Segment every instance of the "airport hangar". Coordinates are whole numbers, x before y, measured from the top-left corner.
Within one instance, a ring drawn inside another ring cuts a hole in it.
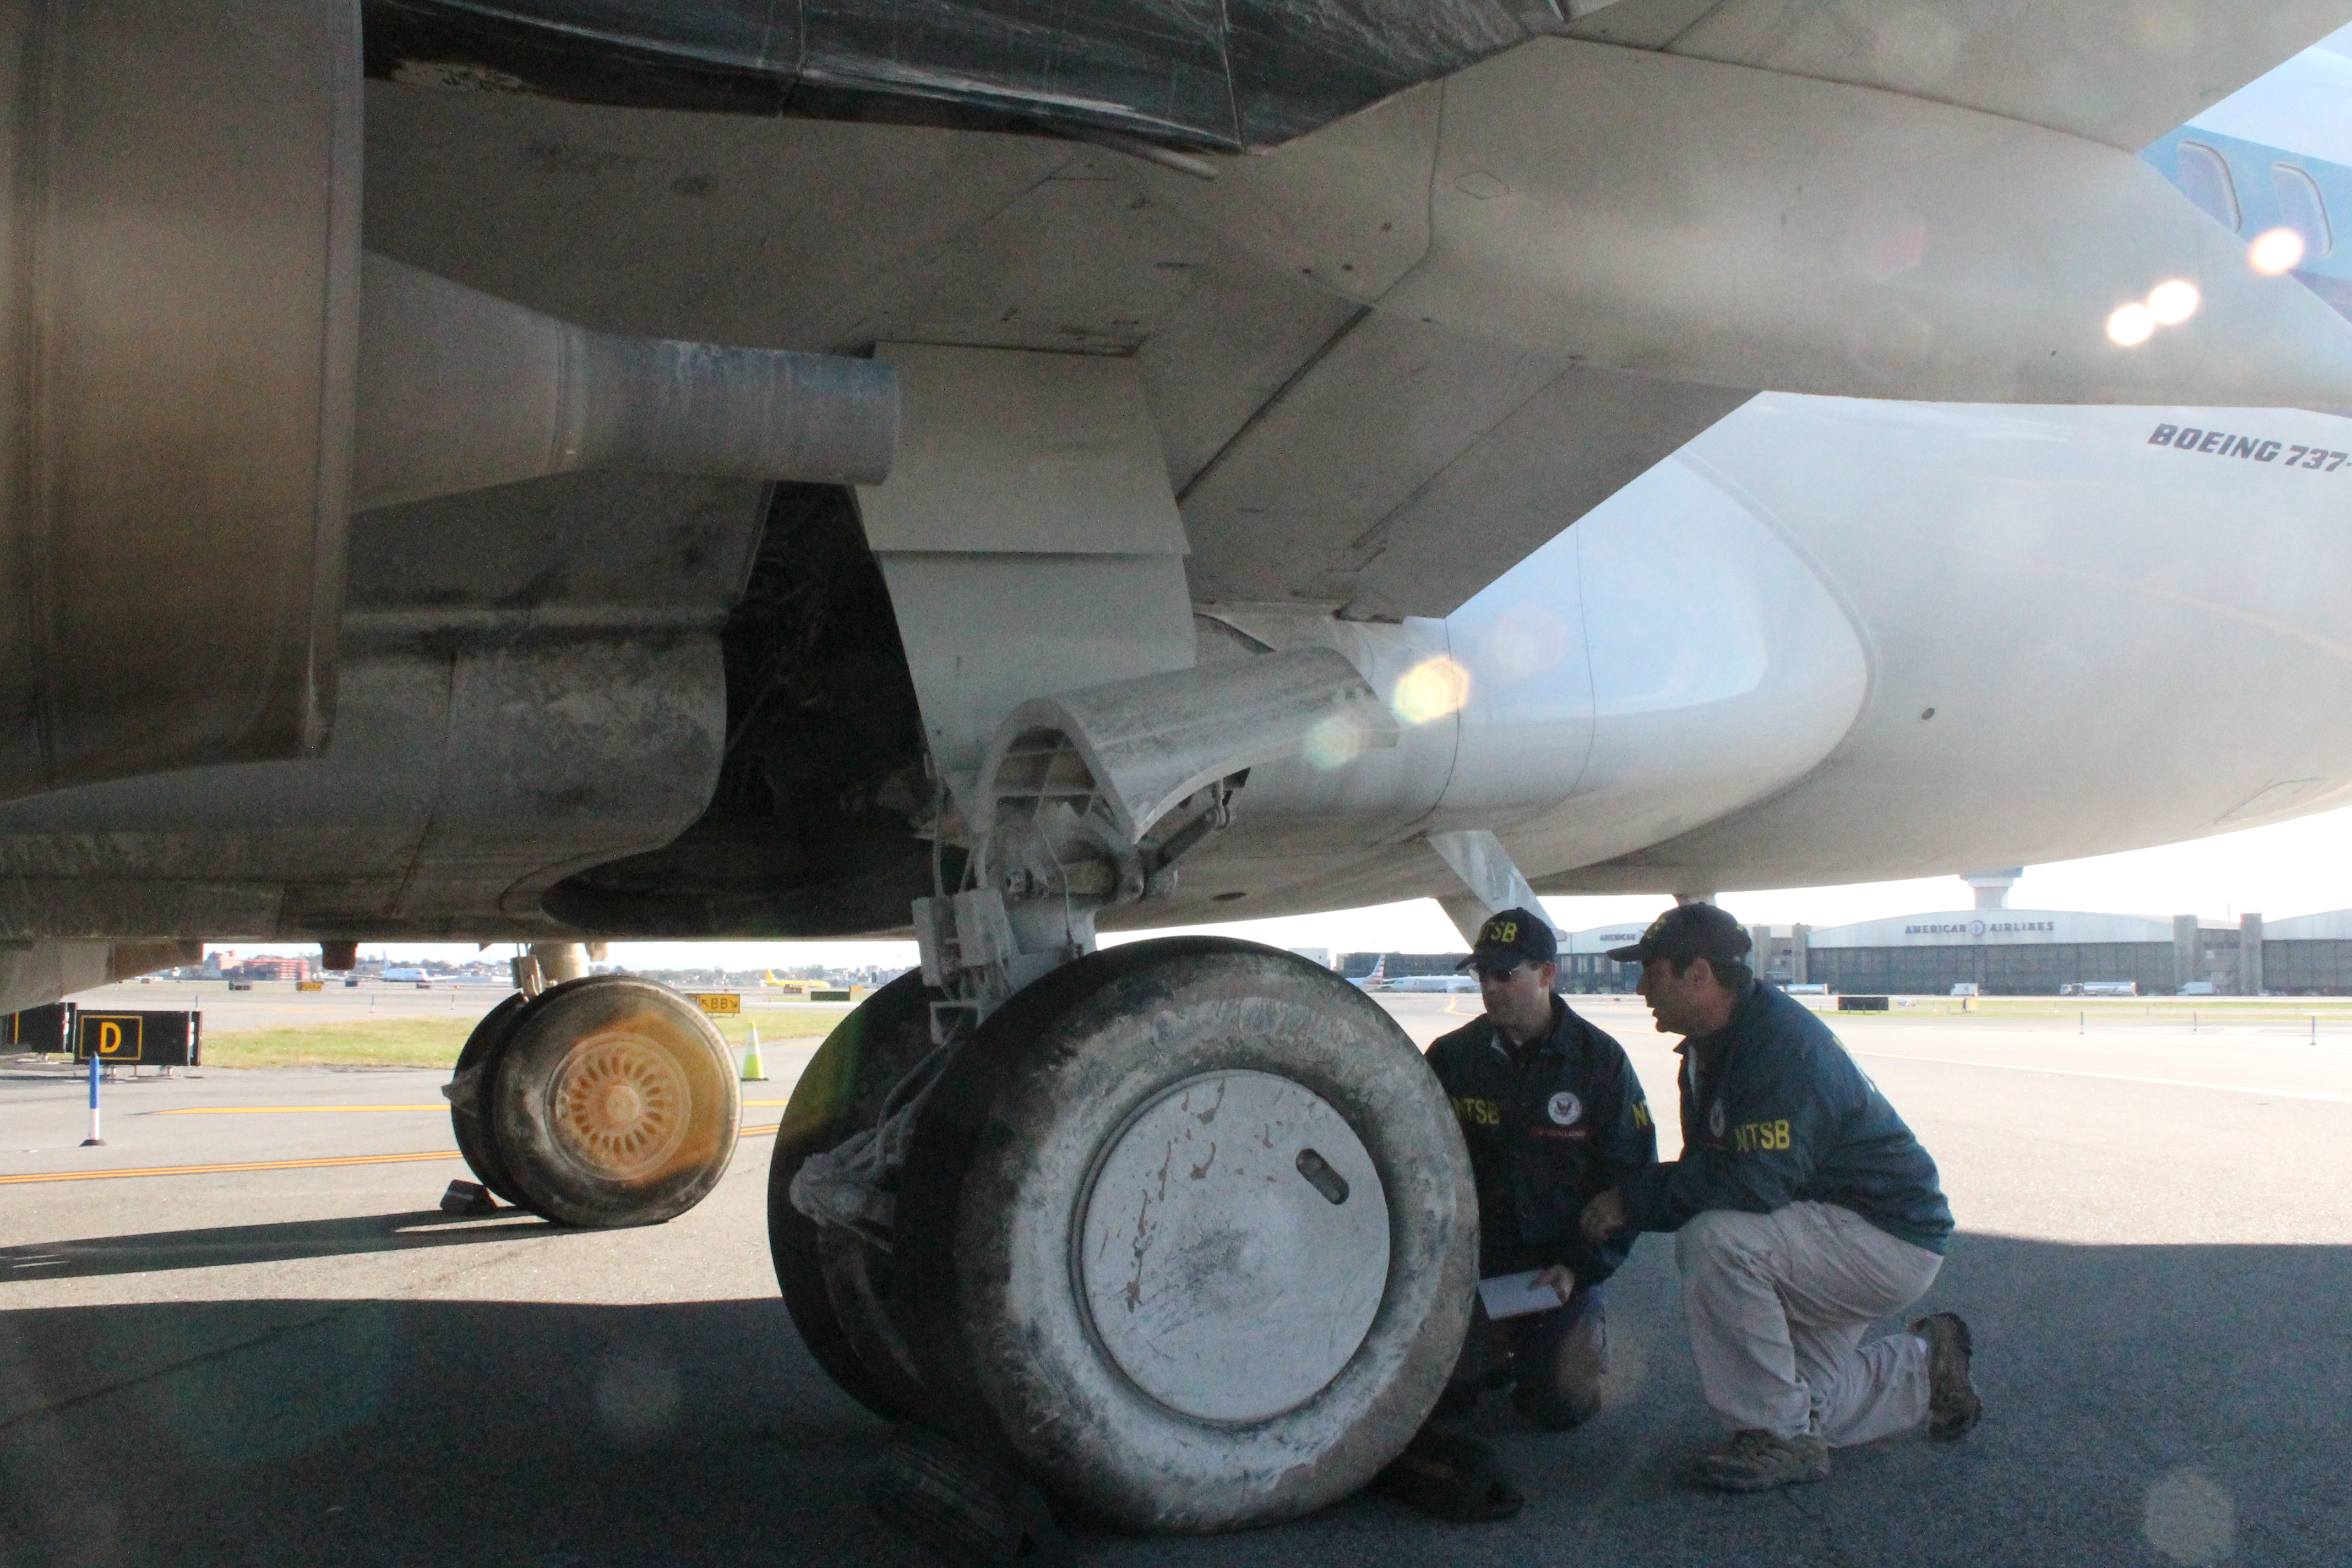
[[[1955,984],[1972,984],[1985,995],[2057,995],[2064,986],[2090,982],[2133,982],[2141,994],[2171,994],[2190,983],[2210,983],[2215,994],[2352,994],[2352,909],[2267,921],[2258,913],[2227,922],[2189,915],[2159,917],[1995,907],[1902,915],[1834,927],[1750,925],[1764,976],[1780,984],[1823,984],[1833,994],[1948,994]],[[1604,953],[1639,939],[1640,928],[1622,923],[1561,934],[1561,989],[1572,993],[1624,993],[1638,980],[1638,966],[1610,963]],[[1449,973],[1464,954],[1389,953],[1387,975]],[[1340,967],[1351,978],[1369,974],[1381,953],[1343,954]]]

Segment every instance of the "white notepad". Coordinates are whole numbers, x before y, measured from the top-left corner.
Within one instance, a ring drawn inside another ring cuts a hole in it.
[[[1530,1270],[1481,1279],[1476,1289],[1489,1318],[1497,1320],[1561,1308],[1564,1304],[1558,1291],[1549,1284],[1536,1284],[1540,1270]]]

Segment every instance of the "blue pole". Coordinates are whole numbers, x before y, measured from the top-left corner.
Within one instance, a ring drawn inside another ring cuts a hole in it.
[[[100,1095],[100,1060],[93,1050],[88,1058],[89,1134],[81,1146],[103,1146],[104,1141],[101,1135]]]

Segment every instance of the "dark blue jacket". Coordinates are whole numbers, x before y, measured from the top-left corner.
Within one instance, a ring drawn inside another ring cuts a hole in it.
[[[1622,1262],[1635,1237],[1624,1231],[1596,1249],[1582,1236],[1579,1217],[1589,1200],[1656,1163],[1656,1134],[1640,1083],[1621,1045],[1553,997],[1553,1028],[1544,1039],[1516,1049],[1483,1017],[1433,1042],[1427,1058],[1451,1100],[1471,1157],[1480,1206],[1481,1275],[1490,1276],[1566,1264],[1583,1286],[1599,1285]]]
[[[1876,1087],[1863,1074],[1825,1023],[1778,989],[1753,980],[1740,995],[1730,1024],[1714,1035],[1691,1037],[1681,1046],[1680,1107],[1685,1146],[1680,1158],[1635,1174],[1622,1189],[1629,1224],[1634,1229],[1672,1231],[1705,1209],[1768,1213],[1797,1201],[1821,1201],[1851,1209],[1885,1232],[1940,1255],[1954,1226],[1934,1163]]]

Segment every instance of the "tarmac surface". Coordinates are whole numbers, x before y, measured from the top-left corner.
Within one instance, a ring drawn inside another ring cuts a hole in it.
[[[664,1227],[571,1233],[515,1214],[455,1220],[434,1207],[444,1184],[461,1175],[434,1071],[215,1070],[107,1086],[107,1147],[84,1150],[83,1085],[64,1067],[0,1062],[0,1565],[348,1563],[595,1568],[609,1564],[922,1563],[924,1552],[870,1515],[861,1491],[887,1427],[829,1385],[791,1330],[768,1266],[762,1208],[772,1128],[808,1047],[770,1047],[771,1083],[746,1087],[745,1141],[711,1199]],[[1574,1434],[1538,1434],[1493,1399],[1478,1418],[1531,1502],[1507,1524],[1451,1527],[1366,1496],[1293,1525],[1201,1541],[1079,1535],[1081,1561],[1107,1564],[1602,1563],[2344,1563],[2352,1510],[2352,1032],[2323,1024],[2315,1045],[2290,1021],[2232,1024],[2220,1004],[2194,1032],[2112,1008],[2046,1019],[1840,1017],[1840,1033],[1939,1160],[1962,1229],[1922,1310],[1958,1309],[1976,1329],[1986,1423],[1951,1448],[1915,1436],[1840,1453],[1828,1483],[1755,1499],[1697,1492],[1681,1479],[1691,1452],[1717,1436],[1690,1369],[1667,1237],[1646,1237],[1610,1289],[1614,1360],[1608,1408]],[[1674,1149],[1674,1056],[1633,999],[1593,999],[1585,1011],[1627,1044]],[[1385,999],[1421,1043],[1474,1014],[1475,996]]]

